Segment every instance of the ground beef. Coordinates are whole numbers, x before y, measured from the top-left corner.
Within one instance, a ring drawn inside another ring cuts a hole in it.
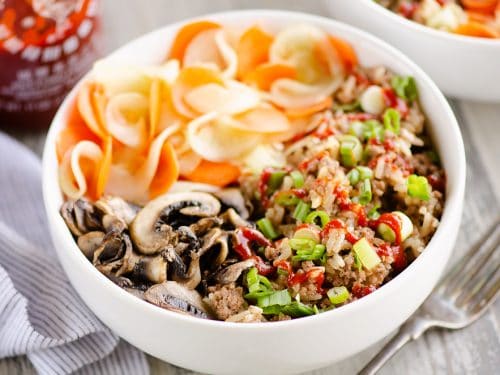
[[[234,283],[228,285],[212,287],[209,288],[208,303],[219,320],[225,320],[231,316],[243,311],[246,307],[246,303],[243,297],[243,287],[236,287]]]

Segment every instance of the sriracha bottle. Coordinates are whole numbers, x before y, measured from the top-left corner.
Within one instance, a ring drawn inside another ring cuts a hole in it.
[[[47,127],[50,123],[54,114],[64,97],[82,75],[90,68],[100,51],[100,26],[98,14],[98,2],[94,0],[0,0],[0,127],[23,129],[39,129]]]

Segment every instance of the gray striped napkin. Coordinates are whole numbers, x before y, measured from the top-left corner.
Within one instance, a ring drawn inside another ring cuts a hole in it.
[[[12,139],[0,133],[0,358],[26,355],[40,374],[67,374],[75,372],[85,374],[148,374],[149,370],[144,354],[120,339],[102,324],[84,304],[69,283],[57,260],[46,224],[41,191],[40,162],[35,155]]]

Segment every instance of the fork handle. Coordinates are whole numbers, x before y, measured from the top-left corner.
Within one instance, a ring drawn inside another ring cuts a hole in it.
[[[417,316],[407,321],[404,325],[401,326],[398,332],[381,350],[365,367],[361,369],[358,375],[375,375],[385,363],[390,359],[407,343],[412,340],[416,339],[429,328],[433,325],[432,321],[418,316]]]

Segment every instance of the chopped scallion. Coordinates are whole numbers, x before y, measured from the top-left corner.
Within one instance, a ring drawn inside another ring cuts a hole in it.
[[[400,112],[392,108],[389,108],[384,112],[383,117],[383,121],[385,129],[397,135],[399,134],[400,130],[400,125],[401,117]]]
[[[373,177],[373,171],[369,167],[363,166],[359,166],[355,169],[359,172],[359,177],[361,180],[370,179]]]
[[[364,134],[363,134],[365,139],[375,139],[378,141],[383,141],[384,139],[384,130],[382,125],[379,121],[375,120],[368,120],[364,122],[365,126]]]
[[[313,240],[312,239],[298,238],[293,238],[289,240],[289,244],[292,249],[296,251],[308,251],[312,252],[317,243]]]
[[[262,308],[269,306],[277,305],[284,306],[289,304],[292,302],[290,294],[287,289],[283,289],[285,290],[276,291],[269,295],[257,299],[257,305]]]
[[[321,210],[316,210],[318,211],[313,211],[307,215],[306,219],[305,217],[305,222],[311,224],[315,224],[321,226],[323,229],[330,220],[329,216],[326,212]]]
[[[297,250],[297,255],[294,255],[292,258],[293,261],[307,261],[320,260],[323,256],[325,253],[326,249],[325,245],[319,244],[318,244],[314,246],[312,250]]]
[[[297,171],[293,171],[290,173],[290,177],[292,178],[294,188],[302,188],[304,184],[304,178],[301,172]]]
[[[418,95],[417,87],[414,78],[410,76],[394,76],[391,81],[391,85],[394,90],[399,97],[406,100],[412,102],[417,99]]]
[[[333,305],[337,305],[343,303],[348,300],[350,296],[349,292],[345,286],[342,286],[338,287],[334,287],[327,291],[327,295],[330,301]]]
[[[352,186],[354,186],[359,182],[360,178],[360,174],[358,169],[356,168],[355,168],[348,172],[347,177],[348,178],[351,185]]]
[[[289,191],[281,191],[276,194],[276,196],[274,200],[277,204],[284,206],[291,206],[295,205],[300,202],[300,200],[293,192]]]
[[[272,223],[271,222],[268,218],[262,218],[256,222],[257,226],[262,233],[263,233],[265,237],[272,240],[278,237],[279,237],[279,235],[274,228]]]
[[[370,209],[367,214],[368,218],[374,220],[379,218],[380,216],[380,212],[379,214],[378,209],[382,206],[379,204],[377,204],[373,206],[374,207]]]
[[[370,270],[380,263],[381,259],[373,248],[364,237],[359,240],[353,245],[353,249],[362,264],[366,269]]]
[[[426,177],[413,174],[408,177],[407,182],[407,191],[409,196],[418,198],[425,201],[429,201],[431,194],[431,188]]]
[[[341,138],[340,147],[340,153],[342,164],[347,167],[352,167],[356,165],[360,161],[362,157],[363,148],[360,141],[357,137],[350,135],[345,135]]]
[[[281,309],[281,312],[286,315],[288,315],[294,318],[302,317],[307,316],[314,315],[315,313],[314,309],[298,301],[295,301],[285,306]]]
[[[355,121],[350,124],[349,134],[353,135],[359,138],[359,139],[363,139],[365,129],[365,125],[363,122],[357,121]]]
[[[306,203],[303,201],[299,201],[294,211],[293,216],[296,220],[304,221],[310,211],[310,205]]]
[[[372,195],[371,184],[369,179],[365,179],[362,183],[360,191],[360,195],[358,196],[358,200],[361,205],[365,205],[372,201]]]
[[[284,171],[275,171],[270,174],[267,184],[269,190],[272,192],[278,189],[281,185],[285,176],[287,173]]]

